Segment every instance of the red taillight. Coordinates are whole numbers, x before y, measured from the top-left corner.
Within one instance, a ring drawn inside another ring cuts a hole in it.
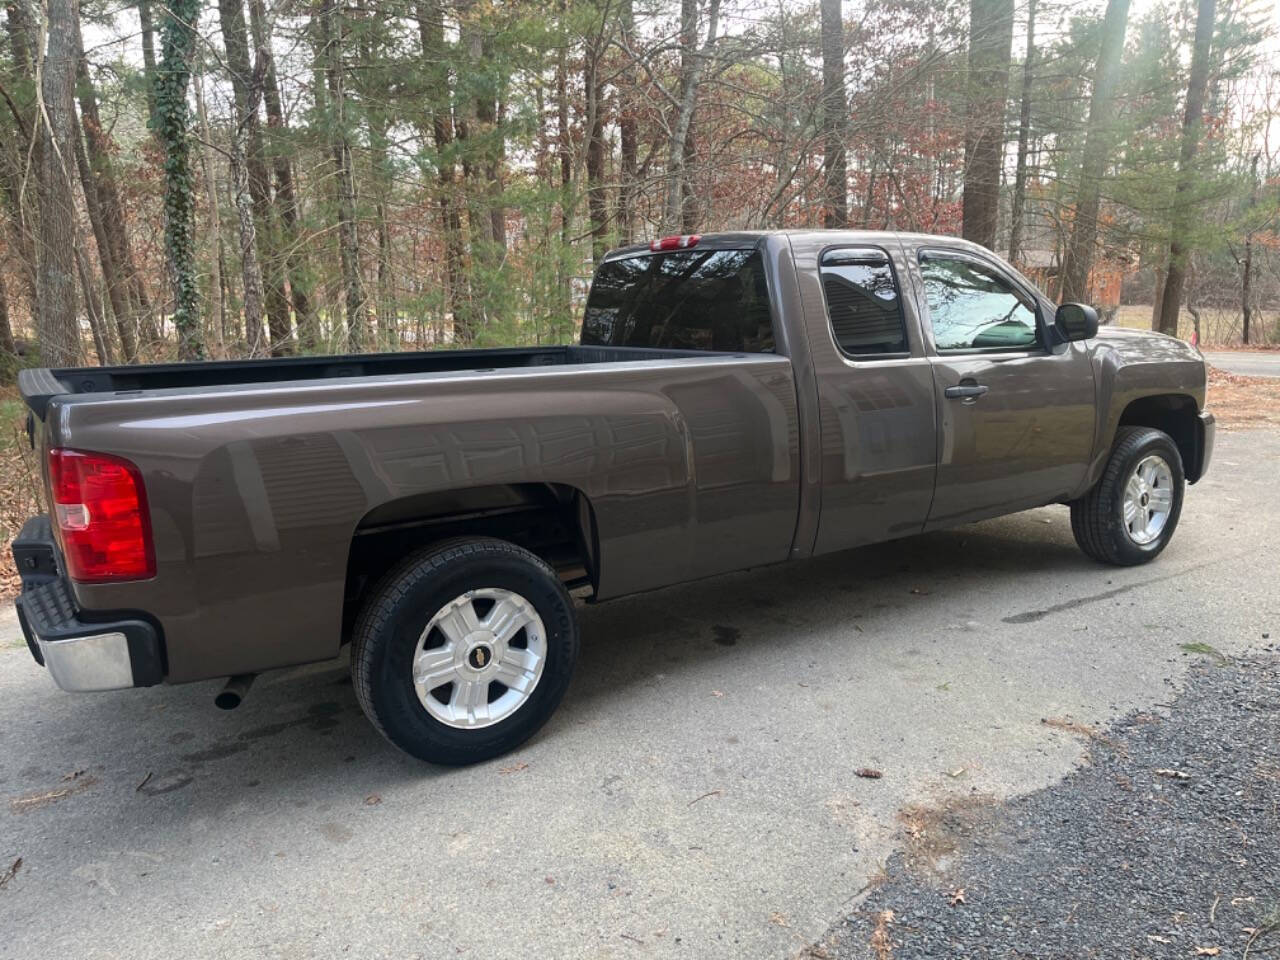
[[[695,234],[691,235],[670,236],[653,240],[650,245],[651,252],[659,252],[691,248],[697,245],[701,237]]]
[[[148,578],[154,575],[155,567],[149,519],[143,483],[137,467],[129,461],[109,455],[53,448],[49,453],[49,470],[55,523],[58,529],[69,576],[79,582],[90,583]]]

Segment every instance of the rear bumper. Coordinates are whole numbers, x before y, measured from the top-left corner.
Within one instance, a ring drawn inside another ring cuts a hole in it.
[[[29,519],[14,546],[15,561],[23,575],[23,590],[15,602],[21,627],[34,660],[48,669],[56,684],[63,690],[78,692],[98,691],[155,685],[164,679],[163,647],[158,629],[149,621],[137,615],[79,611],[66,579],[57,571],[56,550],[46,516]]]

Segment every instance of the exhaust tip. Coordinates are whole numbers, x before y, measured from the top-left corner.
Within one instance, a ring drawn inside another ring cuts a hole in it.
[[[215,697],[214,703],[217,708],[224,710],[233,710],[240,706],[257,674],[243,674],[229,678],[225,686]]]

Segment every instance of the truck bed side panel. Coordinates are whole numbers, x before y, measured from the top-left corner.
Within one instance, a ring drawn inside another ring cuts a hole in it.
[[[346,566],[353,531],[368,512],[399,498],[482,485],[540,482],[570,485],[589,496],[601,545],[598,596],[605,598],[787,558],[799,508],[799,441],[794,380],[786,357],[750,355],[636,363],[607,363],[480,374],[465,372],[364,379],[53,398],[47,423],[54,444],[116,453],[137,462],[147,483],[159,570],[153,581],[76,587],[76,599],[84,609],[144,609],[161,621],[172,682],[199,679],[329,658],[338,652]]]

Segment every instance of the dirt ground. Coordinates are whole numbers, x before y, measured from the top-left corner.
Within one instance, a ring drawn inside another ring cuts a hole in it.
[[[1272,378],[1251,377],[1232,374],[1210,366],[1207,408],[1213,412],[1221,429],[1235,429],[1272,424],[1280,424],[1280,380]]]

